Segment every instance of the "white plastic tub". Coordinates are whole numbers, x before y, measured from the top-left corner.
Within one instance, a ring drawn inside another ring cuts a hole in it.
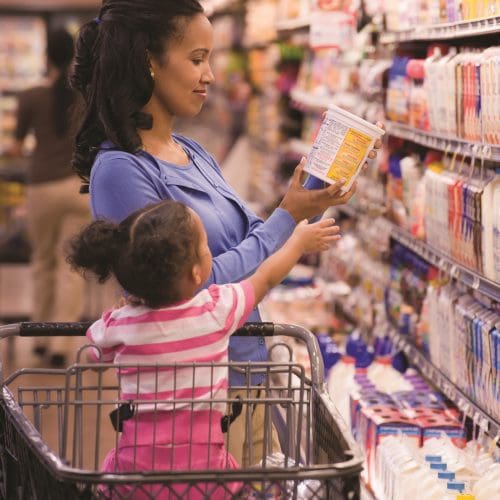
[[[383,136],[384,130],[338,107],[334,106],[327,111],[307,160],[304,171],[331,184],[345,178],[346,182],[341,192],[348,192],[366,160],[376,140]]]

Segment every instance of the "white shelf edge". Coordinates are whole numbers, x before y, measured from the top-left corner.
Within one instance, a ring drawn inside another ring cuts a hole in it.
[[[455,39],[466,37],[479,36],[491,34],[500,32],[500,16],[496,16],[487,18],[453,23],[447,23],[431,26],[417,26],[412,29],[390,32],[381,33],[380,40],[382,44],[428,40]]]
[[[354,100],[355,94],[351,92],[340,92],[333,96],[316,96],[296,87],[290,91],[290,98],[301,105],[310,110],[322,111],[333,106],[343,107],[345,109],[352,109],[352,103],[349,103],[349,98]]]
[[[286,19],[281,19],[276,22],[275,27],[277,31],[288,31],[299,30],[307,28],[310,26],[310,21],[309,17],[300,17],[302,18]]]
[[[476,159],[480,159],[483,154],[488,161],[500,162],[500,145],[494,145],[486,143],[476,142],[458,138],[449,137],[435,133],[420,130],[408,125],[390,121],[385,121],[387,133],[393,136],[423,145],[430,148],[452,153],[459,148],[459,154],[467,153],[467,156],[471,156],[473,149],[476,149]]]

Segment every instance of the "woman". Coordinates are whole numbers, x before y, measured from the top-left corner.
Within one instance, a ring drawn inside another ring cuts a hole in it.
[[[21,155],[23,142],[29,131],[33,130],[36,140],[36,147],[29,163],[27,194],[27,223],[28,235],[32,249],[31,262],[33,277],[33,321],[79,321],[82,310],[84,282],[78,274],[71,271],[65,260],[63,245],[66,240],[90,219],[88,201],[78,195],[79,181],[70,167],[75,137],[70,126],[72,109],[76,95],[68,86],[68,71],[74,55],[74,42],[70,34],[64,30],[54,30],[47,35],[47,56],[48,76],[46,84],[28,89],[19,95],[17,126],[15,134],[16,140],[11,151],[14,156]],[[63,338],[52,340],[50,345],[38,343],[34,352],[39,355],[47,355],[50,347],[50,364],[62,367],[65,363]]]
[[[213,255],[213,269],[205,285],[238,282],[253,273],[260,263],[283,245],[300,220],[321,215],[329,206],[348,202],[354,191],[340,197],[341,183],[320,189],[322,182],[308,179],[306,189],[300,185],[303,162],[297,167],[290,186],[280,205],[265,222],[253,213],[226,182],[217,163],[204,148],[192,140],[172,133],[174,117],[194,117],[200,112],[214,78],[209,63],[213,40],[212,27],[197,0],[106,0],[96,20],[83,26],[78,43],[73,84],[83,95],[86,105],[74,156],[74,166],[84,182],[89,183],[92,216],[120,221],[132,212],[148,204],[170,198],[185,204],[198,213],[207,231],[209,246]],[[232,338],[228,355],[232,361],[266,361],[267,355],[263,339]],[[229,448],[241,465],[248,465],[248,445],[242,455],[241,444],[230,441]],[[261,455],[262,426],[256,424],[253,434],[255,458]],[[244,427],[244,419],[241,415],[231,426],[231,437],[239,435],[238,426]],[[245,383],[237,373],[230,373],[230,384],[234,387]],[[257,322],[260,318],[256,308],[248,320]],[[263,415],[254,414],[254,425]],[[262,384],[262,377],[252,381]]]

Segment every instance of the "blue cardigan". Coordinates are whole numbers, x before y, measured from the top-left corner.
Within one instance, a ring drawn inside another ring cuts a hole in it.
[[[116,149],[108,142],[103,144],[92,168],[90,182],[90,202],[94,218],[104,218],[119,222],[134,211],[152,203],[167,199],[173,199],[182,202],[197,212],[206,228],[209,246],[213,255],[213,268],[211,276],[205,285],[239,282],[254,272],[260,263],[283,245],[295,228],[295,222],[287,211],[277,208],[265,222],[254,214],[226,182],[216,161],[196,142],[182,136],[174,135],[175,139],[185,150],[190,160],[188,166],[179,166],[159,159],[144,151],[132,154]],[[264,339],[233,337],[230,342],[228,358],[232,361],[265,361],[267,357]],[[243,384],[243,377],[230,373],[230,385]],[[322,187],[322,182],[310,178],[308,188]],[[259,311],[255,308],[248,321],[260,321]],[[253,382],[261,382],[261,376]]]

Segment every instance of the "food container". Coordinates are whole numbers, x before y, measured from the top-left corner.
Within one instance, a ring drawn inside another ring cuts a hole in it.
[[[327,112],[322,123],[305,166],[304,171],[331,184],[344,178],[346,182],[342,189],[344,193],[350,189],[366,160],[377,139],[381,138],[386,131],[336,106],[332,106]]]

